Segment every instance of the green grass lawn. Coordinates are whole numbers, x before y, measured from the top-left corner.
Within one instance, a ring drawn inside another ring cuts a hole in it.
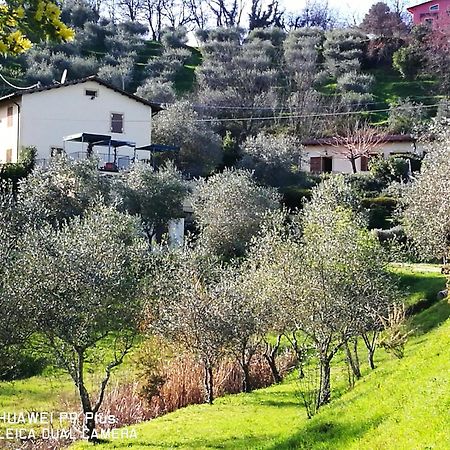
[[[428,264],[391,264],[392,272],[398,276],[399,286],[402,292],[406,294],[405,302],[408,307],[424,299],[429,300],[435,300],[438,292],[445,288],[446,279],[440,272],[440,266]]]

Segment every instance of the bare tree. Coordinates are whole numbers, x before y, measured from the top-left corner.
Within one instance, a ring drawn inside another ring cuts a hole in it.
[[[305,6],[301,12],[297,15],[293,14],[288,18],[287,25],[287,29],[295,29],[307,27],[318,27],[325,30],[332,29],[336,24],[338,19],[336,13],[329,7],[328,0],[307,0]]]
[[[164,4],[165,0],[142,0],[142,12],[144,16],[148,22],[151,34],[153,40],[159,41],[161,36],[161,32],[163,28],[163,18]]]
[[[185,0],[185,3],[188,9],[193,22],[197,28],[202,30],[206,28],[209,17],[205,6],[205,2],[202,0]]]
[[[245,8],[246,4],[245,0],[205,0],[211,12],[215,19],[216,26],[221,27],[228,27],[239,26],[241,22],[243,13]]]
[[[123,16],[133,22],[137,20],[142,10],[143,4],[143,0],[119,0],[116,5],[120,12],[122,12]]]
[[[385,142],[386,137],[377,130],[371,127],[366,123],[356,122],[354,126],[348,126],[345,133],[326,140],[334,149],[334,153],[344,156],[351,164],[353,173],[357,173],[356,160],[369,157],[372,152],[376,152],[379,147]]]
[[[283,27],[283,19],[284,11],[279,9],[279,4],[278,0],[273,0],[265,6],[262,0],[252,0],[251,6],[251,10],[249,16],[249,31],[258,28],[265,28],[273,26],[281,28]]]

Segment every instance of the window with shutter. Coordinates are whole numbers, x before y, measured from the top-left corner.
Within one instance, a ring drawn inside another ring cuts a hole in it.
[[[123,118],[124,118],[123,114],[117,113],[111,113],[111,129],[110,131],[114,133],[123,133],[124,127]]]
[[[6,161],[7,163],[11,163],[12,161],[12,149],[7,149],[6,152]]]
[[[361,161],[360,165],[361,169],[359,170],[364,171],[368,171],[368,157],[366,156],[361,156],[360,162]]]
[[[322,170],[322,158],[320,157],[311,157],[310,160],[310,172],[320,173]]]

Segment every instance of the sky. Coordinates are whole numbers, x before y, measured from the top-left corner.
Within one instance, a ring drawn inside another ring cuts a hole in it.
[[[357,19],[356,22],[360,22],[373,4],[383,0],[328,0],[330,8],[337,10],[342,18],[353,18]],[[279,0],[283,4],[287,11],[299,11],[305,6],[306,0]],[[404,3],[408,6],[420,3],[424,0],[405,0]],[[389,1],[384,0],[387,4]]]

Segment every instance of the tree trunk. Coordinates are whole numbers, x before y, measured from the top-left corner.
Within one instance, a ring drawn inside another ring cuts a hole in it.
[[[242,361],[241,364],[243,375],[242,391],[246,393],[251,392],[252,388],[250,378],[249,362]]]
[[[353,354],[348,342],[347,340],[345,343],[345,348],[348,362],[351,369],[354,375],[357,379],[361,378],[361,374],[359,362],[359,359],[357,351],[357,341],[356,338],[353,342]]]
[[[213,404],[214,397],[213,392],[213,372],[211,364],[205,363],[205,377],[204,381],[205,395],[205,401],[211,405]]]
[[[376,368],[375,364],[374,363],[374,356],[376,348],[376,340],[378,333],[379,332],[374,331],[373,334],[372,339],[369,338],[368,334],[364,333],[362,335],[363,340],[366,346],[368,353],[367,357],[369,366],[372,370]]]
[[[84,384],[84,349],[76,349],[77,354],[78,358],[77,377],[76,383],[78,389],[84,416],[84,429],[85,437],[90,441],[94,441],[93,434],[95,427],[95,415],[93,412],[91,401],[87,390]]]
[[[282,335],[278,335],[276,343],[273,347],[268,343],[266,343],[266,351],[264,352],[264,356],[268,364],[271,371],[274,383],[281,383],[282,379],[277,367],[276,363],[276,359],[280,345]]]
[[[350,161],[351,161],[352,169],[353,173],[355,174],[357,173],[356,160],[355,158],[351,158]]]
[[[330,402],[331,396],[331,372],[330,361],[328,357],[320,358],[320,386],[319,395],[317,401],[317,409],[326,404]]]

